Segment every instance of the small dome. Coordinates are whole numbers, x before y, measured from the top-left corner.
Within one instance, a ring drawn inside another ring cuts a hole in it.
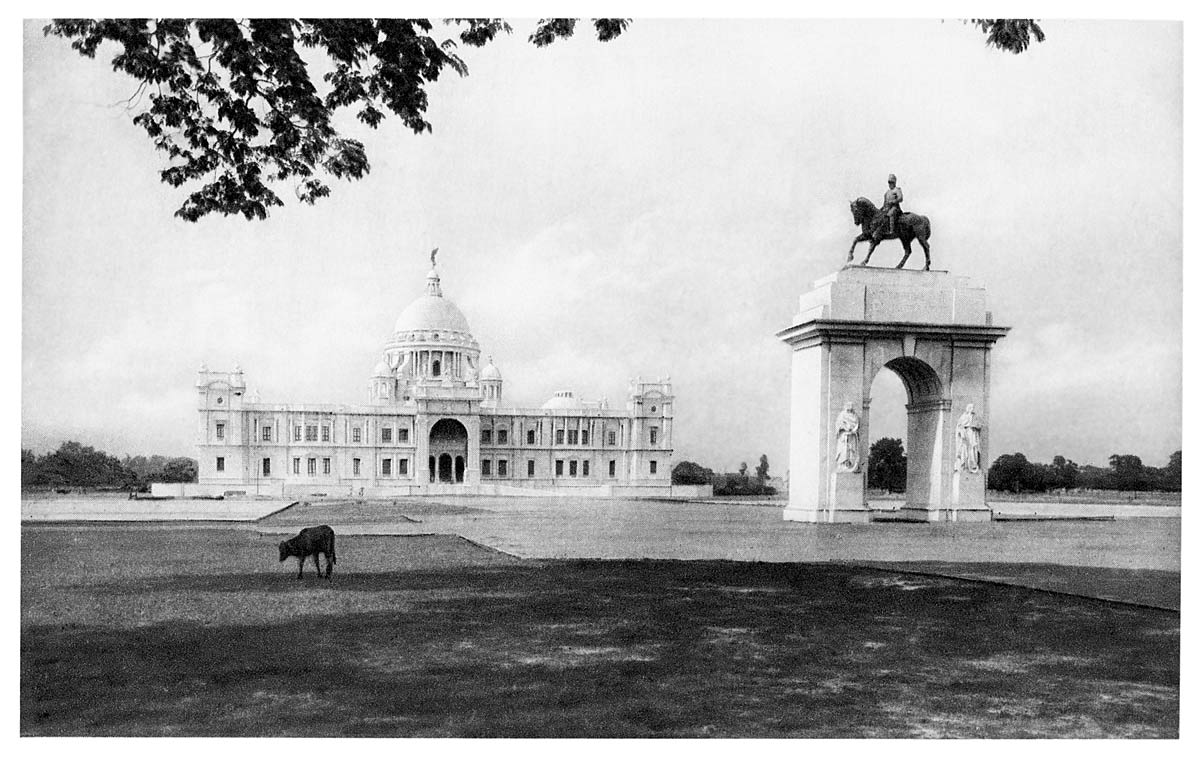
[[[542,405],[542,409],[570,409],[579,408],[580,405],[574,396],[574,391],[558,391]]]
[[[499,370],[494,364],[492,359],[489,355],[488,364],[481,370],[480,379],[483,381],[502,381],[502,376]]]
[[[376,377],[387,377],[391,376],[392,370],[388,364],[386,356],[375,365],[373,376]]]

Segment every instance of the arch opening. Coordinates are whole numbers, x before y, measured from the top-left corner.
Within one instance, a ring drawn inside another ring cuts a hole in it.
[[[876,375],[869,390],[869,397],[864,403],[864,416],[869,417],[868,441],[861,444],[862,458],[865,470],[869,505],[892,508],[899,507],[904,501],[907,478],[907,450],[908,446],[907,417],[908,390],[898,374],[884,367]]]
[[[943,386],[937,373],[929,364],[915,357],[899,357],[888,362],[883,366],[895,373],[899,377],[907,392],[909,405],[936,400],[940,400],[943,396]]]
[[[429,435],[430,455],[430,482],[449,483],[463,483],[465,476],[465,470],[468,448],[468,433],[465,426],[457,420],[448,418],[439,420],[431,427]]]
[[[948,404],[944,397],[945,388],[937,371],[926,362],[911,356],[893,358],[882,366],[871,385],[869,439],[863,446],[867,451],[867,486],[884,506],[927,507],[940,500],[942,441],[942,435]],[[879,447],[873,466],[869,450],[878,443]],[[901,443],[885,442],[882,438],[898,439]],[[900,414],[900,403],[905,414]]]

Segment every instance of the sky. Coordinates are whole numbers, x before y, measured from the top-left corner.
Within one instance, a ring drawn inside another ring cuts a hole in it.
[[[811,282],[840,269],[856,231],[847,204],[855,196],[881,199],[889,172],[897,174],[907,208],[931,218],[933,265],[986,288],[995,323],[1013,328],[992,352],[991,456],[1019,451],[1040,462],[1061,454],[1082,464],[1106,464],[1110,453],[1132,453],[1157,466],[1182,445],[1182,24],[1169,22],[1043,21],[1047,39],[1019,57],[986,48],[982,34],[956,21],[635,21],[624,35],[604,45],[585,33],[540,50],[525,41],[533,24],[514,20],[514,33],[482,49],[462,49],[470,76],[447,74],[429,88],[431,134],[414,136],[393,117],[376,132],[344,120],[346,133],[364,140],[373,171],[311,208],[292,201],[262,222],[213,217],[189,224],[171,216],[186,194],[157,181],[163,160],[120,104],[136,87],[107,64],[112,51],[88,61],[30,20],[24,26],[21,441],[40,454],[71,438],[116,454],[194,454],[196,369],[240,366],[265,403],[366,403],[367,381],[399,312],[422,292],[430,248],[438,247],[443,291],[463,310],[482,349],[504,373],[506,405],[538,406],[557,389],[623,404],[628,378],[670,376],[676,392],[675,455],[724,471],[766,453],[774,466],[787,464],[789,348],[777,339]],[[904,393],[898,379],[884,370],[872,388],[872,436],[904,437]],[[898,242],[878,248],[871,263],[891,267],[902,255]]]

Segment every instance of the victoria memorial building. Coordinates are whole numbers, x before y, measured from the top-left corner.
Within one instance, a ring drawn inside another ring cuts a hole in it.
[[[624,408],[610,408],[607,401],[583,401],[570,391],[557,391],[539,408],[505,407],[502,374],[489,357],[485,364],[464,314],[443,294],[436,265],[428,274],[424,292],[401,313],[369,380],[367,402],[362,405],[296,405],[265,403],[247,394],[243,371],[219,372],[202,367],[197,378],[199,483],[185,489],[200,494],[387,496],[442,494],[639,496],[671,494],[673,400],[671,380],[631,381]]]

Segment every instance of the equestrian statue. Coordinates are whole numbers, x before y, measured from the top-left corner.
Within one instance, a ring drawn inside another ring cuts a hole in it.
[[[930,269],[930,249],[928,241],[932,233],[928,217],[903,211],[899,207],[904,198],[901,189],[897,187],[895,175],[889,175],[888,181],[889,189],[885,192],[882,210],[877,208],[868,198],[860,197],[850,203],[854,224],[861,226],[862,233],[852,241],[846,266],[853,262],[855,248],[859,242],[871,241],[870,248],[862,264],[867,266],[875,249],[882,240],[899,239],[903,246],[905,254],[896,267],[902,269],[912,252],[911,243],[915,238],[925,252],[925,271]]]

